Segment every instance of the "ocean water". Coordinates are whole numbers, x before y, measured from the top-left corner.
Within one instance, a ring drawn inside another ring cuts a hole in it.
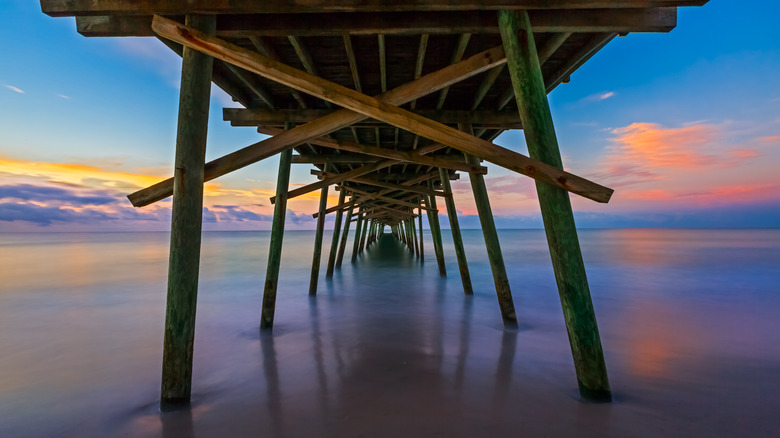
[[[342,269],[330,280],[323,279],[331,235],[326,232],[318,297],[307,297],[314,232],[288,232],[285,236],[274,331],[262,335],[257,328],[270,234],[266,232],[214,232],[204,233],[195,345],[192,409],[162,415],[158,409],[167,266],[167,233],[0,234],[0,437],[188,437],[263,436],[306,437],[441,436],[592,436],[629,437],[780,436],[780,230],[581,230],[580,237],[615,400],[613,404],[590,404],[577,400],[574,369],[543,230],[503,230],[499,235],[521,328],[504,331],[480,230],[465,230],[464,237],[475,296],[464,297],[448,229],[443,230],[448,277],[439,277],[429,233],[425,237],[424,263],[387,235],[351,264],[349,244]]]

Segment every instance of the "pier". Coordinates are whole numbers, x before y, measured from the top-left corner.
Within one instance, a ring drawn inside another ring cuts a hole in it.
[[[707,0],[539,1],[400,0],[395,2],[335,0],[309,2],[234,0],[230,1],[118,0],[40,0],[43,12],[54,17],[75,16],[77,32],[89,37],[154,37],[182,57],[182,75],[174,168],[170,178],[128,195],[130,203],[140,208],[173,196],[173,205],[160,406],[167,410],[190,405],[193,347],[198,286],[204,183],[278,154],[280,158],[268,261],[258,316],[260,331],[273,331],[287,201],[312,192],[320,192],[314,248],[308,296],[316,297],[321,281],[328,281],[345,261],[359,263],[358,256],[389,232],[421,260],[436,261],[440,275],[460,275],[464,298],[474,292],[450,182],[467,173],[474,194],[495,287],[498,309],[496,316],[509,331],[519,323],[504,260],[490,206],[485,161],[534,179],[575,367],[579,396],[588,401],[609,402],[613,398],[570,201],[572,195],[607,204],[614,191],[583,176],[590,170],[564,168],[547,99],[549,92],[569,81],[573,73],[614,38],[633,32],[668,32],[676,26],[677,7],[703,5]],[[225,108],[222,118],[234,126],[252,126],[268,137],[207,163],[205,158],[210,92],[212,81],[244,108]],[[511,129],[523,129],[529,156],[492,143],[497,136]],[[316,182],[293,189],[289,187],[291,165],[310,165]],[[439,208],[446,208],[455,254],[444,254]],[[324,224],[328,214],[335,215],[335,228],[328,254],[323,254]],[[423,220],[427,220],[434,248],[423,247]],[[458,273],[446,272],[445,257],[457,258]],[[338,205],[326,205],[330,189],[338,191]]]

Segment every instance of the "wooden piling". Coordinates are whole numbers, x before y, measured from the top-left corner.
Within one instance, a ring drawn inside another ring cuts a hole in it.
[[[423,262],[424,260],[424,241],[423,236],[422,213],[422,206],[418,207],[418,219],[419,235],[420,261]]]
[[[611,393],[596,319],[585,271],[568,193],[560,188],[537,182],[536,186],[549,247],[576,370],[580,394],[583,398],[595,401],[611,401]],[[507,62],[530,157],[559,168],[563,168],[533,35],[527,12],[501,10],[498,14],[499,27],[507,57]]]
[[[460,228],[457,216],[457,212],[452,194],[452,191],[449,179],[449,174],[447,170],[439,168],[443,191],[449,195],[445,197],[445,202],[447,210],[447,215],[450,223],[452,236],[463,287],[464,294],[469,295],[473,295],[473,290]]]
[[[352,221],[352,217],[353,211],[355,204],[355,198],[356,197],[352,196],[348,212],[344,221],[344,230],[342,234],[337,257],[335,269],[340,269],[341,267],[344,254],[347,243],[349,233],[350,225]]]
[[[192,363],[198,284],[202,222],[204,170],[213,58],[191,49],[184,48],[183,57],[176,144],[171,232],[161,391],[161,409],[168,410],[189,405],[191,395]],[[215,32],[216,22],[214,16],[187,15],[185,19],[187,25],[210,34]]]
[[[333,231],[332,240],[330,248],[327,268],[326,273],[326,278],[332,278],[334,271],[337,254],[338,252],[339,240],[342,224],[343,210],[339,209],[336,214],[336,216]],[[344,204],[346,195],[346,191],[340,191],[338,205]]]
[[[360,211],[357,219],[355,231],[355,237],[353,245],[353,249],[351,258],[351,262],[354,263],[357,259],[361,235],[361,228],[363,224],[363,213],[364,212]]]
[[[287,202],[287,193],[289,185],[290,170],[292,157],[292,148],[280,153],[280,159],[276,190],[277,200],[275,204],[270,237],[269,251],[261,314],[260,330],[270,330],[273,326],[275,307],[282,248]]]
[[[436,204],[435,196],[426,196],[426,203],[429,208],[428,212],[429,222],[435,253],[441,276],[446,276],[446,269],[443,251],[443,244],[441,238],[441,232],[438,217],[438,212]],[[429,181],[429,188],[433,189],[432,181]]]
[[[417,237],[416,229],[413,215],[409,220],[410,228],[410,229],[414,243],[414,251],[417,256],[419,256],[419,245]]]
[[[319,213],[317,221],[313,254],[313,258],[310,282],[309,296],[316,296],[321,260],[322,245],[324,230],[324,225],[326,214],[327,204],[328,186],[326,186],[321,189],[321,193],[319,207]]]
[[[372,221],[364,219],[362,234],[358,250],[358,253],[362,253],[365,247],[365,243],[367,236],[368,230],[370,227]]]
[[[494,220],[487,190],[483,175],[474,173],[469,173],[470,182],[478,213],[491,269],[493,275],[495,288],[504,325],[508,327],[513,327],[517,325],[517,318],[506,269],[500,245],[496,226]],[[479,159],[468,154],[464,154],[468,163],[479,163]],[[471,126],[466,124],[460,124],[459,129],[471,133]]]

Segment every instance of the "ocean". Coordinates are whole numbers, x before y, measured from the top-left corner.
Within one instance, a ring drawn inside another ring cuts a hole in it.
[[[168,252],[168,233],[60,233],[0,234],[0,437],[394,437],[569,436],[632,437],[779,436],[780,424],[780,230],[609,229],[579,232],[614,398],[612,404],[592,404],[578,400],[576,378],[544,233],[540,230],[501,230],[499,234],[520,325],[515,331],[503,328],[481,231],[463,230],[475,296],[464,296],[449,230],[443,230],[448,277],[440,277],[427,230],[424,263],[387,234],[351,264],[351,238],[341,270],[330,281],[324,278],[331,233],[326,231],[318,297],[307,297],[314,232],[292,231],[285,234],[274,331],[261,334],[258,327],[269,240],[269,232],[204,232],[196,327],[192,409],[162,414],[158,410]]]

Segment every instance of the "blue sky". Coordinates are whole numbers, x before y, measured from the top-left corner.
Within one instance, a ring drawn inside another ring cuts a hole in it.
[[[703,7],[679,8],[677,28],[670,33],[632,34],[612,41],[549,96],[566,168],[617,189],[612,201],[606,205],[572,198],[580,227],[748,227],[780,225],[780,174],[774,170],[780,159],[780,33],[776,24],[780,6],[772,1],[754,1],[748,9],[740,3],[714,0]],[[180,59],[155,39],[127,38],[85,38],[76,33],[73,18],[52,18],[43,14],[37,1],[5,0],[0,4],[0,39],[4,48],[4,61],[0,68],[0,231],[52,230],[167,229],[169,203],[146,209],[133,209],[123,197],[145,183],[163,178],[171,173],[175,138]],[[278,160],[269,159],[207,185],[207,229],[269,229],[269,196],[274,190]],[[532,183],[526,178],[489,165],[488,186],[499,226],[508,228],[541,226]],[[216,88],[212,95],[208,156],[209,160],[261,139],[252,128],[233,128],[221,120],[221,108],[235,105]],[[479,227],[467,177],[452,185],[464,227]],[[315,194],[289,202],[291,228],[313,228],[309,213],[317,209]],[[512,131],[496,142],[524,153],[523,133]],[[314,181],[307,166],[294,166],[291,183],[301,185]],[[96,199],[111,198],[111,202],[96,204]]]

